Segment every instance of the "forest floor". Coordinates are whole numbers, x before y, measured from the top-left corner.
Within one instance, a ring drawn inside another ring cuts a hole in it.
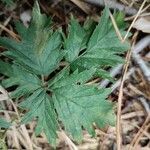
[[[116,127],[110,127],[103,129],[96,128],[96,138],[91,138],[85,130],[84,133],[84,139],[81,144],[77,144],[70,140],[68,136],[62,132],[59,136],[57,150],[114,150],[119,149],[119,145],[121,140],[121,150],[150,150],[150,1],[142,0],[106,0],[105,5],[109,6],[113,12],[114,9],[121,9],[125,14],[125,21],[128,25],[127,31],[133,33],[130,38],[131,48],[126,54],[126,61],[125,65],[119,65],[111,69],[110,72],[117,81],[113,84],[106,80],[100,80],[100,87],[112,87],[112,94],[107,98],[111,101],[116,102],[116,107],[117,123]],[[96,21],[98,21],[104,6],[103,0],[87,0],[88,2],[77,0],[40,0],[39,2],[42,12],[51,17],[58,24],[56,25],[66,27],[71,14],[72,14],[82,23],[87,17],[91,17]],[[51,150],[52,148],[48,143],[44,134],[42,134],[36,138],[34,134],[34,129],[36,122],[34,122],[22,127],[14,127],[8,130],[6,134],[5,141],[7,149],[11,150],[24,149],[30,150],[32,145],[32,149],[41,150]],[[16,1],[8,6],[0,0],[0,34],[8,36],[17,35],[14,26],[14,21],[20,20],[27,26],[31,18],[31,12],[33,7],[34,1],[30,0]],[[3,101],[3,105],[5,106],[5,111],[3,115],[8,121],[12,119],[11,117],[16,113],[12,104],[8,101]],[[1,97],[5,96],[5,92],[1,89]],[[2,80],[3,76],[0,76],[0,80]],[[0,51],[4,51],[3,50],[0,46]],[[13,104],[17,107],[14,101]],[[5,142],[1,140],[0,143]]]

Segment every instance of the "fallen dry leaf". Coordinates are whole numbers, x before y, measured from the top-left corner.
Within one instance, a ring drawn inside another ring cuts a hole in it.
[[[138,29],[136,30],[141,30],[141,31],[146,33],[150,33],[150,16],[146,16],[148,17],[142,17],[138,19],[137,20],[134,24],[133,27],[134,28]]]

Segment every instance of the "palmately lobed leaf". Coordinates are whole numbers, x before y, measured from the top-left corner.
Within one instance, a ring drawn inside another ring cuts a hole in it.
[[[35,131],[37,135],[43,132],[45,133],[49,142],[54,146],[56,145],[57,131],[62,129],[62,125],[64,126],[64,130],[71,136],[73,140],[80,142],[83,137],[82,130],[85,129],[94,137],[95,133],[93,123],[102,128],[106,126],[115,124],[115,120],[114,107],[112,103],[106,100],[111,90],[98,88],[97,84],[89,84],[88,82],[98,77],[112,79],[109,73],[103,68],[111,67],[123,62],[123,58],[119,55],[123,53],[129,48],[128,42],[122,43],[119,41],[109,17],[108,8],[105,9],[98,25],[91,20],[87,20],[82,27],[74,18],[72,18],[66,35],[57,29],[56,31],[52,29],[52,23],[51,19],[42,14],[41,14],[38,3],[36,1],[32,14],[32,19],[28,28],[24,27],[21,23],[16,23],[16,29],[20,37],[20,41],[16,41],[5,37],[0,37],[0,44],[8,49],[3,54],[13,60],[10,64],[0,60],[0,71],[6,78],[1,82],[6,88],[13,87],[17,88],[11,94],[12,98],[19,98],[24,99],[19,105],[22,109],[26,109],[27,111],[22,119],[22,123],[27,123],[33,119],[37,119],[37,125]],[[116,20],[122,34],[125,34],[124,28],[123,17],[121,14],[115,14]],[[64,62],[68,65],[60,66],[61,62]]]
[[[87,48],[85,52],[78,57],[71,65],[74,71],[77,67],[80,70],[88,69],[92,67],[98,68],[96,74],[99,74],[101,78],[102,77],[106,78],[111,79],[110,74],[105,72],[105,74],[103,77],[103,72],[106,71],[101,69],[104,67],[111,67],[121,63],[123,63],[123,59],[118,55],[124,53],[128,48],[129,50],[130,45],[127,41],[123,43],[120,41],[117,35],[109,17],[109,13],[107,7],[103,12],[103,14],[100,20],[100,21],[93,32],[87,44]],[[122,27],[122,18],[119,18],[117,23]],[[120,30],[122,34],[125,34],[124,28],[123,28]]]
[[[56,81],[48,88],[52,89],[53,93],[52,98],[53,96],[53,102],[57,112],[59,118],[63,123],[67,132],[71,133],[70,134],[73,138],[74,139],[79,142],[82,140],[82,126],[87,130],[88,130],[90,134],[94,135],[94,130],[93,125],[94,121],[99,127],[103,127],[110,124],[114,126],[115,118],[116,117],[110,118],[114,116],[113,111],[113,106],[110,102],[105,100],[110,92],[110,90],[108,89],[98,89],[96,85],[95,86],[91,85],[85,85],[85,82],[92,78],[96,70],[92,68],[90,70],[86,70],[79,73],[76,69],[76,71],[69,75],[66,74],[64,79],[59,73],[59,77],[56,77],[57,79],[59,78],[59,80],[53,79]],[[110,116],[108,117],[106,119],[106,116]],[[64,72],[63,70],[62,75]]]
[[[70,133],[73,138],[74,139],[79,142],[82,140],[82,125],[90,134],[94,135],[94,130],[93,125],[94,121],[100,127],[104,127],[105,126],[113,123],[113,126],[115,121],[115,116],[113,119],[109,117],[114,115],[112,110],[113,108],[112,104],[105,100],[108,95],[111,92],[108,90],[102,90],[104,89],[98,90],[96,87],[87,85],[88,86],[82,85],[67,85],[69,86],[62,87],[54,90],[53,98],[54,104],[58,114],[59,119],[64,123],[65,129],[68,133]]]
[[[4,54],[12,58],[18,63],[22,65],[34,73],[38,74],[39,75],[48,75],[55,70],[58,66],[60,61],[63,57],[64,56],[64,52],[60,52],[61,45],[62,41],[61,35],[58,31],[54,32],[50,30],[51,20],[46,17],[46,16],[41,14],[40,11],[38,4],[36,4],[33,10],[32,17],[33,15],[30,26],[27,28],[23,27],[22,25],[18,23],[16,28],[19,34],[20,32],[21,36],[21,41],[17,42],[11,39],[5,38],[0,37],[0,44],[4,46],[10,50],[10,51],[5,52]]]

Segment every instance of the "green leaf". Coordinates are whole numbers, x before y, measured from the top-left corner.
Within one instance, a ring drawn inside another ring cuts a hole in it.
[[[124,20],[125,16],[126,15],[122,12],[115,12],[113,16],[114,16],[116,22],[118,27],[122,29],[124,29],[128,26],[127,25]]]
[[[110,67],[114,66],[123,62],[123,59],[118,55],[123,53],[129,48],[129,44],[127,41],[123,43],[122,44],[118,37],[113,26],[109,17],[108,9],[105,9],[102,16],[100,21],[90,38],[90,39],[87,45],[87,48],[84,53],[79,56],[71,65],[74,71],[77,68],[81,70],[88,69],[92,67],[94,67],[98,70],[100,68],[104,70],[103,67]],[[123,34],[125,33],[122,29],[121,32]],[[107,77],[105,76],[100,76],[103,77]]]
[[[91,18],[87,18],[87,19],[84,23],[83,27],[85,31],[85,35],[82,42],[82,49],[88,48],[87,47],[87,43],[88,43],[93,32],[96,26],[96,22],[94,22]]]
[[[110,19],[109,18],[109,13],[107,7],[104,11],[100,21],[93,33],[89,42],[88,45],[87,51],[91,52],[94,51],[99,51],[103,50],[107,52],[109,54],[111,52],[117,53],[122,53],[128,49],[129,47],[129,43],[127,42],[121,43],[121,42],[118,37],[112,24]]]
[[[20,108],[21,107],[31,110],[27,113],[26,113],[22,119],[22,123],[27,123],[33,119],[33,118],[37,117],[38,119],[38,121],[36,129],[36,133],[37,135],[41,133],[43,130],[46,135],[49,142],[54,146],[56,145],[56,141],[57,135],[56,131],[58,130],[58,123],[56,119],[56,113],[55,113],[53,104],[51,99],[46,93],[43,89],[36,90],[33,94],[20,104]]]
[[[14,5],[14,0],[0,0],[1,1],[5,4],[7,5],[5,6],[9,6],[9,7],[13,5]]]
[[[66,67],[63,69],[55,76],[50,80],[49,79],[48,85],[49,87],[53,85],[59,81],[61,79],[65,79],[69,74],[70,69],[67,67]]]
[[[9,128],[11,125],[12,124],[8,122],[2,118],[0,118],[0,128]]]
[[[110,74],[109,72],[104,70],[105,69],[97,69],[96,74],[95,72],[95,76],[96,76],[108,79],[112,82],[114,81],[114,79]]]
[[[84,30],[74,18],[72,18],[71,23],[69,27],[69,33],[66,40],[65,40],[64,44],[64,48],[67,52],[65,57],[67,61],[71,62],[75,60],[78,57],[80,50],[81,52],[82,44],[85,34],[85,31]]]
[[[67,75],[63,76],[61,77],[63,78],[58,78],[60,77],[56,76],[56,79],[53,80],[56,80],[57,78],[57,81],[53,82],[53,85],[51,84],[52,85],[51,89],[59,88],[63,86],[66,86],[72,84],[83,84],[87,82],[88,80],[92,78],[96,70],[97,69],[91,68],[90,70],[86,70],[82,72],[79,73],[78,70],[74,71],[73,74],[72,74],[68,76]],[[66,71],[62,72],[65,73],[65,72]]]
[[[61,44],[62,40],[61,35],[58,31],[54,32],[50,29],[51,20],[46,17],[46,16],[41,14],[37,2],[33,10],[32,16],[32,20],[30,25],[28,28],[22,27],[22,25],[21,24],[17,24],[17,30],[19,34],[20,32],[21,37],[21,41],[17,42],[11,39],[5,38],[0,37],[0,44],[10,50],[10,51],[5,52],[4,54],[12,58],[18,63],[22,65],[28,69],[31,68],[30,70],[39,75],[48,75],[55,70],[58,66],[61,59],[63,58],[64,54],[63,52],[60,52]]]
[[[113,104],[106,99],[110,93],[111,89],[104,89],[98,88],[98,84],[91,84],[93,79],[99,77],[112,79],[107,70],[109,68],[123,62],[122,54],[129,48],[129,42],[121,43],[117,36],[114,28],[109,17],[108,9],[106,8],[104,11],[100,21],[97,26],[95,22],[89,19],[81,26],[73,17],[71,20],[68,31],[70,33],[64,33],[63,30],[55,29],[52,24],[52,20],[41,13],[37,0],[32,13],[32,19],[28,28],[24,27],[21,23],[17,22],[15,26],[20,38],[19,41],[4,37],[0,37],[0,45],[8,49],[2,53],[2,54],[11,59],[4,59],[8,62],[0,61],[0,73],[4,75],[2,83],[11,93],[12,98],[17,98],[21,101],[20,107],[26,109],[25,114],[22,119],[22,123],[27,123],[36,118],[37,124],[35,131],[36,135],[40,134],[41,132],[45,133],[49,142],[54,146],[56,145],[57,131],[64,129],[72,138],[78,142],[79,142],[83,139],[82,130],[85,129],[94,137],[95,133],[93,125],[94,124],[102,128],[109,125],[114,125],[116,120],[113,108]],[[125,34],[125,28],[122,15],[118,14],[113,14],[120,29],[121,35]],[[2,125],[6,127],[7,123],[3,120]]]
[[[20,86],[13,92],[12,92],[11,96],[14,97],[18,97],[22,96],[26,94],[30,94],[31,93],[42,86],[41,80],[34,74],[33,74],[20,66],[16,65],[13,65],[12,68],[13,72],[12,70],[12,76],[9,78],[2,81],[2,83],[6,88],[9,87],[17,85]]]
[[[0,60],[0,73],[6,76],[10,76],[14,74],[12,73],[13,71],[12,67],[9,63],[3,62],[5,61]]]
[[[59,118],[65,126],[65,130],[70,133],[70,134],[73,138],[74,139],[79,142],[82,140],[82,125],[90,134],[94,135],[95,134],[93,126],[94,121],[99,127],[103,127],[110,124],[114,126],[115,120],[115,119],[113,111],[113,105],[109,102],[105,100],[108,95],[111,91],[108,89],[99,89],[95,86],[87,85],[84,84],[90,79],[91,79],[95,72],[95,69],[91,68],[93,69],[83,71],[83,72],[78,73],[77,69],[74,73],[73,73],[67,76],[60,78],[58,76],[55,78],[57,79],[59,78],[50,88],[52,90],[53,96],[52,94],[54,104]]]
[[[60,88],[58,88],[54,90],[53,99],[56,110],[58,114],[59,119],[63,122],[66,131],[70,133],[73,138],[74,139],[79,142],[82,140],[82,125],[90,134],[94,135],[94,130],[93,125],[94,121],[99,127],[103,127],[110,124],[114,126],[115,120],[112,104],[105,100],[108,95],[110,91],[106,89],[102,89],[100,90],[93,86],[77,85],[67,85],[69,86],[64,86]]]

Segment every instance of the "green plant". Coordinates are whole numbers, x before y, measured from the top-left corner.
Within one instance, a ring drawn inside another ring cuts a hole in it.
[[[103,10],[103,14],[97,26],[91,20],[87,20],[82,27],[72,16],[71,22],[69,26],[67,35],[65,35],[61,29],[54,30],[52,20],[41,13],[37,2],[33,8],[32,19],[29,28],[24,27],[21,23],[16,23],[16,29],[20,36],[20,40],[19,42],[9,38],[3,37],[0,38],[0,45],[6,47],[7,51],[3,52],[3,55],[11,59],[11,63],[9,62],[0,61],[0,72],[6,76],[7,78],[2,81],[2,85],[6,88],[14,86],[15,90],[11,92],[11,97],[15,99],[23,98],[24,99],[20,104],[20,108],[23,108],[29,111],[22,117],[22,123],[27,123],[34,118],[37,118],[37,125],[35,131],[37,135],[44,131],[48,140],[52,145],[56,144],[57,133],[56,132],[64,126],[65,131],[75,140],[79,143],[82,139],[82,128],[86,129],[90,134],[94,136],[95,132],[94,133],[93,122],[99,127],[104,127],[108,125],[115,125],[115,116],[112,103],[107,100],[106,99],[112,90],[106,88],[104,89],[98,87],[98,84],[91,84],[88,82],[97,77],[112,79],[108,72],[104,69],[107,67],[111,67],[124,61],[119,55],[125,52],[129,48],[129,44],[127,42],[121,43],[118,38],[109,17],[108,9]],[[125,34],[122,16],[116,14],[115,17],[120,28],[121,33]]]
[[[2,118],[0,118],[0,127],[3,128],[9,128],[11,125],[12,124],[6,121]]]
[[[14,0],[0,0],[1,1],[8,6],[10,6],[14,4]]]

